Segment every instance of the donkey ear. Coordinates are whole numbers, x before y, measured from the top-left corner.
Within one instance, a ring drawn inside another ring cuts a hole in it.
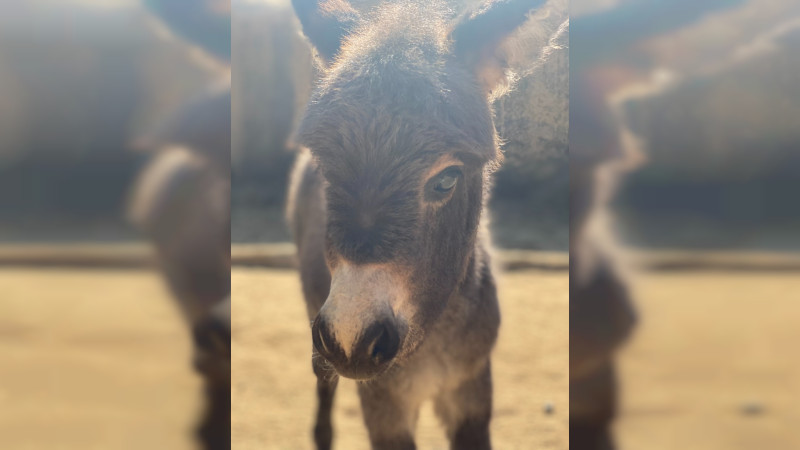
[[[359,21],[359,13],[345,0],[292,0],[292,4],[302,26],[303,32],[315,48],[325,64],[333,60],[339,50],[346,35]]]
[[[473,70],[487,94],[491,94],[493,90],[505,80],[505,72],[508,67],[504,57],[500,53],[500,47],[504,40],[525,22],[530,12],[544,4],[546,0],[488,0],[481,9],[470,15],[465,16],[454,28],[451,35],[455,57]]]

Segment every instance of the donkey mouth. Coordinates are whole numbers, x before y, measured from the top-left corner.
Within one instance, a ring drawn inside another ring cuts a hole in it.
[[[341,367],[333,366],[337,374],[342,377],[358,381],[368,381],[376,379],[385,373],[386,373],[390,366],[392,366],[392,361],[380,367],[362,367],[357,365]]]
[[[333,358],[329,359],[325,358],[331,365],[338,375],[347,378],[359,381],[366,381],[375,379],[380,377],[387,372],[391,367],[395,366],[398,359],[394,356],[399,352],[399,348],[392,353],[386,353],[383,346],[386,342],[381,342],[367,353],[369,357]]]

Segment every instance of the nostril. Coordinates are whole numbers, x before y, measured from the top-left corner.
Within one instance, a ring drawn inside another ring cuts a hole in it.
[[[387,344],[387,335],[385,327],[381,327],[379,334],[376,339],[372,342],[371,347],[369,350],[370,358],[377,359],[385,352],[385,348]]]
[[[322,328],[317,328],[318,339],[322,348],[321,350],[324,350],[325,353],[329,353],[330,351],[326,343],[325,337],[321,329]]]
[[[314,322],[312,329],[312,339],[314,346],[318,352],[327,358],[331,357],[333,345],[330,340],[331,339],[326,325],[324,321],[319,318]]]
[[[396,330],[391,325],[383,324],[380,328],[376,337],[371,344],[368,352],[373,361],[378,364],[391,360],[397,353],[399,345],[399,341]]]

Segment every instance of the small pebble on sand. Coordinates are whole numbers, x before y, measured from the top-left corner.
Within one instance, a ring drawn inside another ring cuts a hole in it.
[[[742,414],[747,415],[758,415],[763,413],[764,409],[762,404],[757,402],[746,402],[741,405],[741,410]]]

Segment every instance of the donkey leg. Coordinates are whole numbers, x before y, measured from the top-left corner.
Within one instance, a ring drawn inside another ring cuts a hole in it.
[[[207,408],[205,413],[197,430],[197,435],[203,449],[206,450],[225,450],[231,448],[230,409],[230,405],[231,397],[229,384],[211,384],[207,382],[205,389]]]
[[[466,380],[454,389],[441,392],[434,400],[435,411],[445,425],[450,442],[451,450],[487,450],[491,448],[489,424],[490,424],[492,404],[492,386],[490,365],[487,360],[485,368],[479,371],[476,376]]]
[[[413,437],[413,431],[417,416],[417,406],[409,404],[403,396],[396,393],[390,386],[372,382],[374,383],[358,383],[358,390],[362,408],[363,416],[373,450],[415,450],[416,446]]]
[[[221,450],[230,449],[230,402],[231,398],[230,389],[230,366],[231,344],[230,319],[230,298],[227,298],[213,309],[207,318],[198,322],[193,326],[194,348],[194,365],[196,370],[203,378],[206,401],[205,409],[197,430],[197,435],[203,449],[210,450]]]
[[[612,450],[616,448],[614,442],[611,428],[616,414],[617,392],[617,385],[613,361],[608,361],[598,370],[578,380],[570,380],[570,421],[569,425],[570,445],[579,450]]]
[[[314,350],[313,352],[312,361],[314,372],[317,378],[317,384],[316,388],[318,400],[318,407],[315,425],[313,431],[315,445],[318,450],[330,450],[332,443],[333,432],[331,416],[335,394],[338,383],[338,375],[331,369],[325,366],[321,359],[322,357]]]
[[[589,422],[584,422],[574,423],[570,419],[569,432],[570,437],[569,439],[571,448],[578,450],[615,450],[610,428],[610,422],[601,423]]]

